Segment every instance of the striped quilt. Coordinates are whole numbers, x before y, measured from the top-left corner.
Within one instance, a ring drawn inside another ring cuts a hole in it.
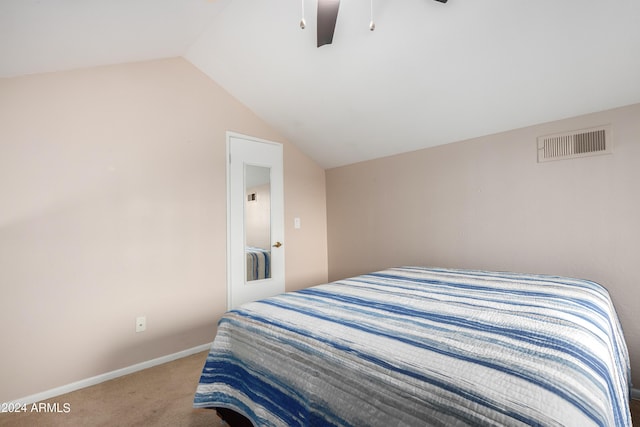
[[[630,426],[629,400],[630,384],[629,358],[617,316],[607,291],[595,282],[561,277],[408,267],[385,270],[248,303],[222,317],[193,401],[195,407],[224,407],[245,415],[257,426],[456,426],[461,425]]]
[[[246,257],[246,267],[247,279],[248,281],[255,280],[259,280],[271,277],[270,268],[270,251],[266,249],[251,247],[245,247]]]

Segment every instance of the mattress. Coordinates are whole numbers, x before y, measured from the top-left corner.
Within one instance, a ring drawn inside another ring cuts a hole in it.
[[[563,277],[414,267],[401,267],[372,273],[248,303],[223,315],[196,390],[194,407],[229,408],[249,418],[255,426],[407,426],[506,425],[631,426],[629,407],[630,381],[629,356],[618,319],[607,289],[591,281]]]

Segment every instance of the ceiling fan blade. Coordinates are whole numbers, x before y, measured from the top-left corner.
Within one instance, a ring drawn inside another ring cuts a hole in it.
[[[339,7],[340,0],[318,0],[317,25],[317,47],[332,43]]]
[[[332,43],[340,2],[340,0],[318,0],[317,5],[317,47]],[[435,0],[442,3],[447,3],[448,0]]]

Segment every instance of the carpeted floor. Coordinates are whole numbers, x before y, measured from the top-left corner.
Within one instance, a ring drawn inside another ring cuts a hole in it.
[[[62,413],[45,413],[31,412],[11,414],[7,413],[0,414],[0,426],[22,427],[95,426],[128,426],[221,427],[225,425],[212,410],[192,408],[193,396],[207,352],[204,352],[161,365],[45,401],[50,404],[50,408],[59,408]],[[640,423],[640,400],[635,400],[630,404],[636,423]],[[70,409],[65,413],[66,408]]]
[[[45,401],[47,403],[58,404],[59,411],[64,411],[67,403],[70,410],[66,413],[46,413],[30,412],[13,414],[5,413],[0,414],[0,426],[22,427],[93,426],[151,426],[216,427],[225,425],[212,410],[200,409],[193,409],[192,404],[196,387],[207,353],[203,352],[194,355],[125,376]],[[31,404],[26,407],[31,410]]]

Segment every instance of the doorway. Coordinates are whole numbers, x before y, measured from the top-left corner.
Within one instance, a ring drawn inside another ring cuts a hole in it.
[[[227,227],[228,309],[233,309],[244,303],[283,293],[285,289],[284,268],[284,206],[283,183],[283,149],[281,144],[246,136],[227,131],[227,150],[228,154],[227,177],[227,200],[228,212]]]

